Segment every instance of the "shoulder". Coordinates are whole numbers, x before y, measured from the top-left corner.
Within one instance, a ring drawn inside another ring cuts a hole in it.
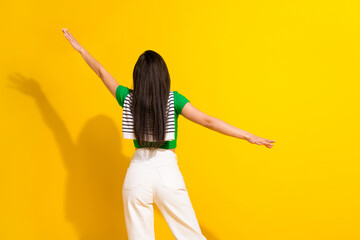
[[[174,95],[174,98],[179,99],[179,101],[189,101],[185,96],[177,91],[173,91]]]
[[[133,90],[127,87],[122,85],[118,85],[118,87],[116,89],[116,93],[119,94],[127,93],[127,94],[133,91]]]
[[[174,95],[174,101],[175,109],[178,114],[181,114],[183,108],[187,102],[190,102],[190,100],[183,95],[177,91],[173,91]]]
[[[116,89],[115,96],[116,94],[116,98],[120,106],[123,107],[123,104],[125,99],[127,95],[133,91],[133,90],[125,86],[121,85],[119,85]]]

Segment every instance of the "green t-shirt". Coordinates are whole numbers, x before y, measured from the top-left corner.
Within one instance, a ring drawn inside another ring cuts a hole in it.
[[[174,95],[174,99],[175,117],[175,139],[170,141],[165,141],[165,143],[158,148],[171,149],[176,148],[177,144],[177,137],[178,121],[178,117],[181,113],[183,108],[187,102],[191,102],[189,100],[177,91],[173,91]],[[118,102],[119,105],[123,108],[124,101],[127,95],[133,90],[121,85],[119,85],[116,90],[116,98]],[[133,139],[134,146],[137,148],[141,148],[136,140],[137,139]]]

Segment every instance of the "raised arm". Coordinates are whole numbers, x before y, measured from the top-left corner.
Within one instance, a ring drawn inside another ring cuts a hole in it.
[[[90,67],[101,79],[105,85],[114,97],[116,97],[115,94],[116,89],[119,84],[111,74],[107,72],[105,68],[82,46],[79,43],[70,33],[67,29],[68,28],[62,28],[62,33],[63,31],[64,35],[68,40],[71,44],[75,50],[79,52],[85,61]]]
[[[233,126],[217,118],[208,115],[202,112],[196,108],[188,101],[183,108],[181,113],[185,118],[212,130],[216,131],[223,134],[241,139],[246,140],[251,143],[259,145],[264,145],[269,148],[272,148],[273,144],[272,143],[276,140],[271,140],[259,137],[255,135],[243,130]]]

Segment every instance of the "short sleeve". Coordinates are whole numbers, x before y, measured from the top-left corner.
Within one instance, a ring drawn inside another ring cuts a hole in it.
[[[119,85],[116,90],[115,96],[116,94],[116,99],[118,103],[121,107],[123,107],[124,101],[126,97],[131,91],[132,90],[124,86],[120,85]]]
[[[190,102],[186,97],[179,93],[177,92],[179,91],[174,91],[174,98],[175,112],[176,110],[177,114],[181,114],[183,108],[187,102]]]

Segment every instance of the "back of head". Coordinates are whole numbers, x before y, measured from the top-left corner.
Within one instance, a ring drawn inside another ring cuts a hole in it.
[[[163,58],[157,53],[151,50],[147,50],[141,54],[136,63],[133,72],[133,92],[131,108],[134,120],[134,129],[136,140],[141,147],[152,148],[157,148],[164,143],[166,127],[166,121],[168,112],[167,109],[168,100],[170,89],[170,77],[167,66]],[[149,134],[153,136],[153,143],[146,141],[145,134]]]

